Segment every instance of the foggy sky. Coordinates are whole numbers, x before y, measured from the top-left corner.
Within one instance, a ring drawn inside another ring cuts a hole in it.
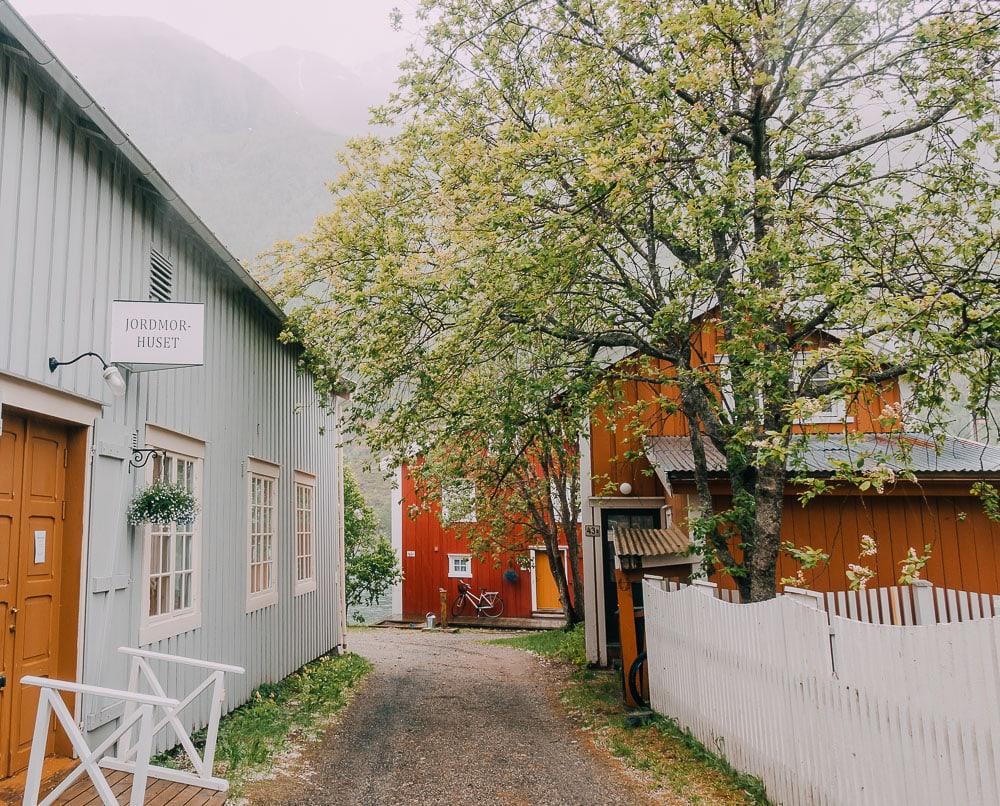
[[[345,66],[356,66],[382,54],[398,51],[410,43],[414,27],[413,14],[416,0],[11,0],[13,6],[24,16],[59,13],[135,16],[156,19],[203,41],[226,55],[238,59],[252,53],[285,45],[326,54]],[[389,12],[397,6],[404,14],[404,31],[393,32],[389,23]]]

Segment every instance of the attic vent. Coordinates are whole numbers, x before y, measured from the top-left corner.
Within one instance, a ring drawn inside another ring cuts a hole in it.
[[[168,259],[155,249],[151,249],[150,264],[150,300],[164,302],[171,301],[173,285],[173,265]]]

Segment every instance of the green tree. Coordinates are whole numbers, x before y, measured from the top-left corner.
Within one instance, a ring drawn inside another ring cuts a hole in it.
[[[353,472],[345,467],[344,476],[344,522],[346,573],[346,598],[348,608],[371,605],[387,593],[402,577],[399,559],[390,542],[380,530],[376,514],[365,500]]]
[[[659,389],[659,412],[681,412],[689,426],[699,501],[689,523],[705,560],[731,573],[748,601],[773,597],[786,488],[793,481],[815,495],[830,481],[812,478],[802,460],[797,424],[831,403],[873,399],[886,382],[908,378],[915,391],[905,407],[883,414],[896,427],[939,433],[947,404],[966,390],[973,409],[985,408],[995,395],[999,341],[997,111],[998,8],[986,0],[723,0],[423,0],[424,39],[407,60],[398,96],[381,114],[400,125],[397,135],[354,142],[337,185],[335,205],[306,242],[280,253],[284,293],[301,301],[289,327],[316,366],[354,373],[356,412],[365,416],[371,444],[400,453],[457,438],[459,421],[485,435],[488,419],[468,414],[464,393],[487,378],[502,395],[520,389],[537,412],[557,400],[616,406],[616,381],[636,377]],[[841,466],[834,481],[877,487],[897,479],[878,455]],[[711,310],[725,363],[698,353],[698,317]],[[732,498],[718,499],[709,484],[706,444],[723,454]],[[524,354],[545,370],[526,375],[520,362]]]

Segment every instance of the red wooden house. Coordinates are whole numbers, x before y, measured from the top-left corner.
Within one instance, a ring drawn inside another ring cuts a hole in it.
[[[468,540],[463,536],[467,531],[476,529],[475,513],[464,510],[456,517],[449,517],[446,493],[442,496],[443,506],[436,503],[425,505],[405,464],[397,473],[393,494],[391,521],[392,541],[402,561],[403,580],[393,591],[392,613],[408,618],[423,617],[428,613],[440,613],[440,589],[446,589],[449,607],[457,597],[459,583],[468,583],[477,595],[481,589],[499,592],[504,602],[503,617],[526,618],[541,615],[561,615],[562,611],[555,582],[549,569],[549,558],[543,546],[512,532],[510,544],[522,547],[522,551],[477,558],[470,550]],[[566,548],[562,550],[563,561],[569,574]],[[465,614],[475,616],[470,607]]]
[[[900,481],[882,494],[839,488],[802,507],[793,486],[787,489],[782,538],[800,546],[812,546],[830,553],[830,563],[806,575],[805,584],[816,591],[845,590],[847,565],[858,561],[860,536],[873,534],[880,544],[870,587],[896,585],[898,565],[909,547],[931,546],[931,558],[922,576],[936,585],[1000,595],[1000,526],[986,518],[979,500],[969,495],[972,482],[980,480],[1000,481],[1000,449],[957,437],[948,437],[941,452],[918,434],[888,434],[878,418],[885,405],[901,401],[899,385],[887,382],[876,399],[861,401],[844,411],[821,412],[801,427],[808,462],[817,476],[829,471],[831,460],[845,457],[849,449],[842,437],[815,438],[818,431],[863,433],[867,448],[883,446],[891,457],[894,439],[908,442],[918,484]],[[645,535],[665,546],[662,554],[643,561],[658,574],[681,580],[695,570],[696,558],[668,550],[679,532],[686,533],[686,512],[695,499],[691,450],[686,422],[681,414],[662,414],[654,404],[645,419],[646,435],[641,440],[630,433],[627,417],[615,412],[595,412],[589,433],[581,442],[581,485],[587,651],[589,661],[605,664],[619,657],[618,598],[613,532],[628,527],[655,531]],[[652,401],[660,393],[647,383],[633,380],[625,385],[622,410],[631,409],[638,400]],[[722,457],[710,449],[709,461],[715,472],[714,490],[724,507],[728,483]],[[700,329],[700,354],[718,360],[717,335],[714,326]],[[793,576],[799,568],[788,558],[782,558],[777,577]],[[711,579],[722,586],[734,587],[730,577],[718,575]],[[641,596],[640,585],[627,591]]]

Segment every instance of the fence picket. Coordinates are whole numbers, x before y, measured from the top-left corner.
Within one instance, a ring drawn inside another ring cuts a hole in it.
[[[750,605],[731,604],[727,593],[705,596],[696,588],[662,589],[647,583],[645,594],[651,706],[675,717],[710,748],[721,749],[733,765],[762,777],[773,800],[786,804],[875,804],[1000,803],[1000,616],[992,616],[997,599],[939,588],[932,591],[938,624],[916,625],[913,593],[908,587],[823,596],[807,607],[808,596],[801,594]],[[831,631],[837,651],[833,659],[828,649]],[[887,617],[898,624],[877,623]]]

